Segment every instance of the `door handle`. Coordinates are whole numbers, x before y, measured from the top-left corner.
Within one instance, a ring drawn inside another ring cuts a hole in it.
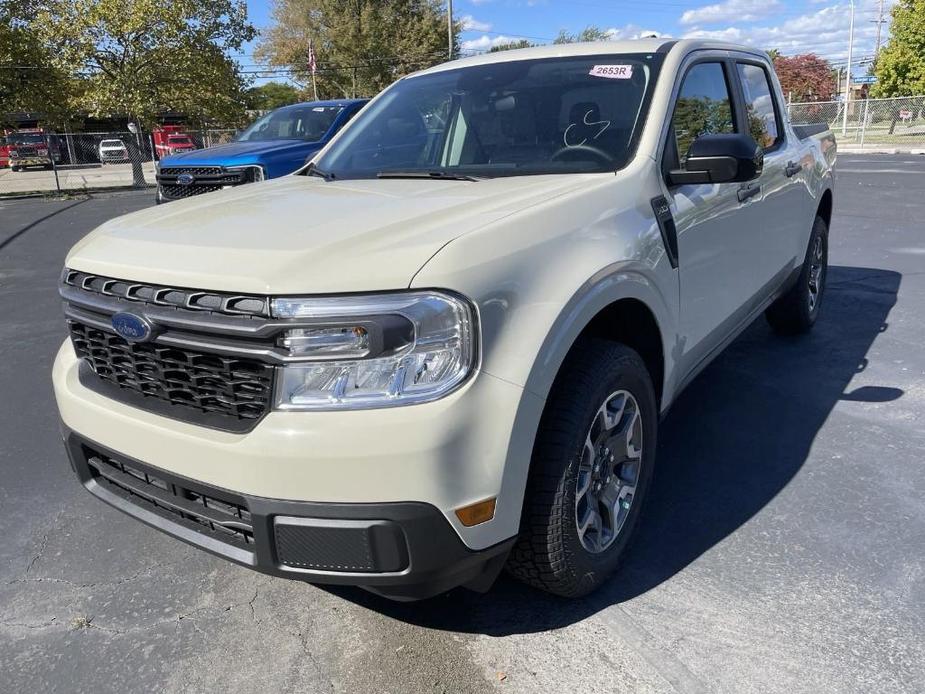
[[[803,167],[802,163],[788,162],[785,168],[785,173],[787,177],[791,177],[802,171]]]
[[[749,186],[744,186],[738,189],[737,194],[739,202],[743,202],[759,194],[761,189],[760,185],[751,185]]]

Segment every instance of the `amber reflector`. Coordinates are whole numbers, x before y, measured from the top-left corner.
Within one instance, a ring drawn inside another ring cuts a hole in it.
[[[494,515],[496,503],[496,498],[491,498],[460,508],[455,511],[456,515],[464,526],[469,527],[491,520]]]

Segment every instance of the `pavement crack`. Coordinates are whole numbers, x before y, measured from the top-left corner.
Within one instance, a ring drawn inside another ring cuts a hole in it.
[[[25,623],[5,621],[0,621],[0,625],[11,628],[38,629],[45,629],[57,625],[57,617],[52,617],[49,621],[45,622],[31,624],[29,623]]]
[[[256,624],[260,624],[260,620],[256,617],[255,603],[259,595],[259,590],[260,588],[259,584],[255,586],[254,593],[253,597],[248,601],[248,605],[250,609],[251,613],[252,621]]]
[[[47,548],[49,532],[43,534],[38,551],[29,563],[25,571],[25,575],[28,575],[32,570],[39,559]]]
[[[82,583],[63,578],[43,576],[33,577],[27,577],[32,565],[41,555],[45,548],[42,548],[33,560],[23,577],[7,581],[7,585],[12,585],[20,583],[51,583],[67,585],[77,589],[86,589],[111,586],[118,586],[138,579],[149,574],[163,564],[158,564],[143,568],[131,575],[110,581],[103,581]]]

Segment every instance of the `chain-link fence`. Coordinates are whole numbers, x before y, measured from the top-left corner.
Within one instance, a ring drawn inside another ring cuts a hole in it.
[[[213,146],[232,141],[235,135],[234,130],[216,130],[140,133],[120,132],[57,133],[30,130],[14,132],[0,138],[0,196],[45,192],[76,192],[110,188],[140,187],[155,186],[155,162],[169,155]]]
[[[820,102],[794,103],[789,105],[790,119],[795,124],[826,124],[834,132],[839,143],[846,146],[871,149],[880,148],[925,148],[925,96],[885,99],[862,99],[851,101],[846,105],[842,102]]]

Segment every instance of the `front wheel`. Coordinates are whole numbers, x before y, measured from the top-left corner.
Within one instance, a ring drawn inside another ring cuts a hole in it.
[[[795,284],[769,307],[765,314],[767,321],[775,332],[785,335],[794,335],[809,332],[817,320],[822,304],[826,284],[828,264],[828,228],[824,219],[816,216],[802,268]]]
[[[520,535],[509,557],[508,570],[516,577],[533,586],[561,596],[578,597],[592,592],[608,579],[626,554],[654,469],[657,429],[657,403],[649,373],[638,354],[624,345],[597,339],[586,339],[577,344],[564,365],[550,394],[537,434],[523,508]]]

